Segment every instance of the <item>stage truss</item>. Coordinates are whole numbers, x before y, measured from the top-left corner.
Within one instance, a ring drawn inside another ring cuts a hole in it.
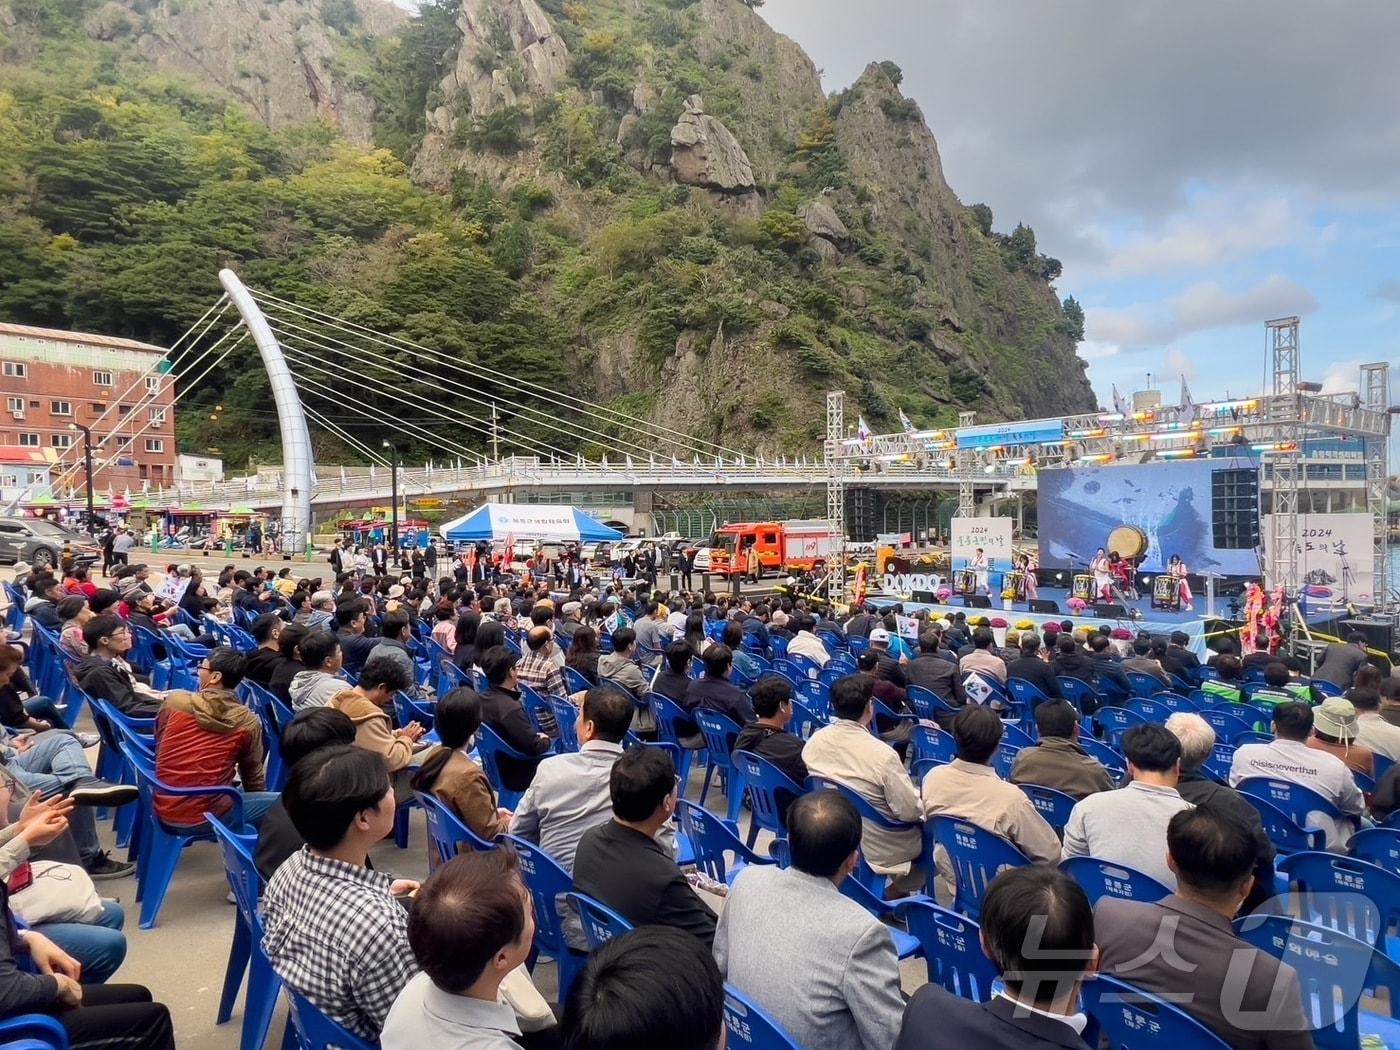
[[[1340,439],[1361,442],[1366,468],[1366,500],[1372,523],[1371,592],[1377,608],[1390,608],[1387,502],[1390,413],[1388,364],[1381,362],[1361,365],[1358,392],[1322,394],[1320,384],[1301,382],[1300,319],[1291,316],[1266,322],[1271,380],[1270,392],[1257,397],[1159,408],[1134,413],[1096,412],[1064,417],[1062,440],[1018,442],[984,448],[958,448],[958,430],[922,430],[855,437],[845,434],[844,393],[828,393],[826,451],[829,520],[843,552],[845,540],[844,492],[864,470],[895,470],[907,476],[926,475],[931,488],[957,481],[959,516],[975,516],[977,489],[999,490],[1045,466],[1205,456],[1218,449],[1252,451],[1260,455],[1261,481],[1271,479],[1272,511],[1264,549],[1265,580],[1269,589],[1282,585],[1289,596],[1297,595],[1300,584],[1298,559],[1302,494],[1306,491],[1304,467],[1309,442]],[[832,578],[833,594],[844,593],[844,558],[838,558],[838,579]],[[959,430],[973,425],[974,413],[959,412]]]

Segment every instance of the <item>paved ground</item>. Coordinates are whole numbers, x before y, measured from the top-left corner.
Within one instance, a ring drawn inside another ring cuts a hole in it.
[[[114,980],[144,984],[172,1011],[178,1045],[203,1050],[236,1050],[243,1012],[241,996],[231,1022],[218,1027],[214,1023],[231,940],[235,909],[227,899],[228,888],[217,848],[212,844],[198,844],[185,851],[154,930],[139,930],[134,878],[98,884],[100,894],[117,899],[127,911],[128,958]],[[376,867],[406,877],[422,879],[427,871],[426,831],[421,817],[412,821],[409,849],[401,851],[389,840],[372,851]],[[541,963],[534,976],[542,993],[552,1001],[557,995],[557,977],[552,963]],[[907,993],[925,982],[923,963],[907,963],[901,968]],[[694,770],[687,786],[686,797],[698,801],[702,771]],[[280,1005],[272,1027],[273,1039],[280,1039],[286,1009]],[[228,560],[220,558],[190,560],[217,572]],[[112,833],[109,821],[98,829],[106,846],[112,846]],[[0,567],[0,579],[13,579],[11,567]],[[711,794],[711,807],[723,800],[716,788]],[[85,712],[78,728],[93,729]],[[766,852],[767,834],[759,838],[759,852]],[[719,911],[723,900],[709,897],[710,905]],[[163,564],[159,555],[148,558],[149,565]]]

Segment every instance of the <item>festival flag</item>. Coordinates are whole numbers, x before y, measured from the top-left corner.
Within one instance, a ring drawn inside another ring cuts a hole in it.
[[[915,432],[915,428],[911,421],[902,408],[898,413],[899,421],[903,429],[907,434],[911,434]]]
[[[1131,412],[1127,403],[1118,390],[1115,383],[1112,387],[1113,411],[1127,418],[1131,416]]]
[[[860,441],[868,441],[872,436],[872,432],[863,417],[862,415],[858,419],[857,436]]]
[[[1181,401],[1180,422],[1184,425],[1188,426],[1195,422],[1198,412],[1197,407],[1192,398],[1183,374],[1181,378]]]

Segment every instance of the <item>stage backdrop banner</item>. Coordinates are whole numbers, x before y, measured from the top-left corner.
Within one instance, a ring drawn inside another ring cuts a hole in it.
[[[1257,462],[1242,458],[1212,458],[1127,465],[1089,465],[1039,470],[1038,479],[1039,560],[1042,568],[1066,569],[1072,559],[1077,570],[1083,572],[1098,547],[1106,547],[1113,529],[1125,526],[1138,529],[1146,541],[1146,553],[1138,568],[1145,572],[1161,572],[1172,553],[1181,555],[1192,573],[1213,572],[1229,576],[1258,576],[1260,564],[1254,547],[1222,548],[1215,544],[1213,476],[1218,471],[1257,470]]]
[[[1013,553],[1012,547],[1013,519],[1000,517],[952,517],[951,564],[953,568],[965,568],[977,548],[982,548],[988,560],[989,569],[994,572],[1010,572]]]
[[[1349,601],[1364,605],[1372,602],[1371,550],[1372,540],[1371,517],[1366,512],[1351,513],[1312,513],[1299,515],[1297,550],[1300,582],[1306,587],[1310,598],[1339,605]],[[1272,532],[1270,514],[1266,519],[1263,532],[1265,543]]]

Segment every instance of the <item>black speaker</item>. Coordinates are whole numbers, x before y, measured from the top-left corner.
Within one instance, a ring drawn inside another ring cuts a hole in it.
[[[963,602],[965,607],[987,609],[991,608],[990,598],[985,595],[963,595]]]
[[[1093,607],[1093,615],[1097,617],[1112,618],[1126,618],[1128,614],[1126,607],[1119,604],[1112,604],[1096,603]]]
[[[920,591],[913,591],[911,594],[911,601],[932,604],[937,603],[937,598],[934,592]]]
[[[1361,617],[1340,621],[1351,631],[1355,631],[1366,636],[1368,647],[1388,653],[1394,651],[1394,627],[1391,621],[1382,619]]]
[[[1043,614],[1060,614],[1061,610],[1057,602],[1053,600],[1034,599],[1029,602],[1029,611],[1034,613]]]
[[[1239,550],[1256,548],[1260,541],[1260,524],[1259,471],[1254,468],[1211,471],[1211,521],[1214,546],[1221,549]],[[1161,553],[1168,555],[1176,552],[1166,551]]]

